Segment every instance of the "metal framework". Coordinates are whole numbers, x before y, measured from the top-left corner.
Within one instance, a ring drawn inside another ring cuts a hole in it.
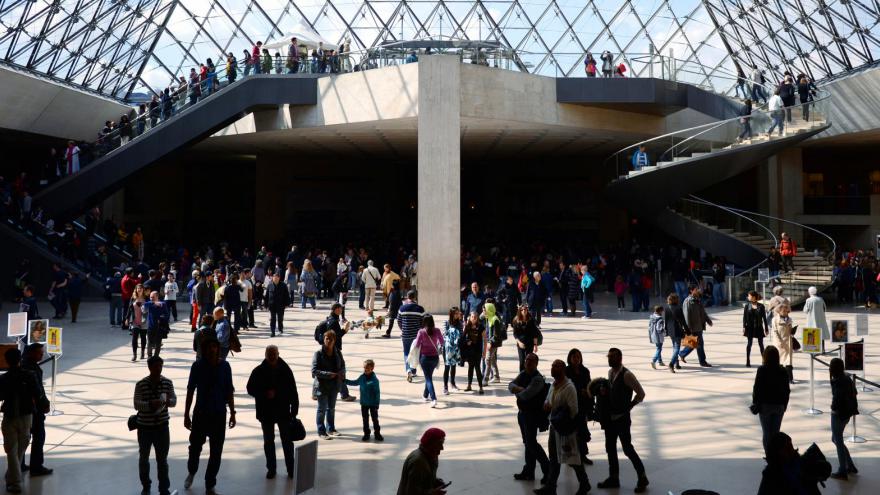
[[[497,41],[516,50],[520,68],[535,73],[560,76],[582,75],[585,53],[609,50],[617,56],[623,53],[671,53],[697,71],[695,83],[729,89],[729,79],[719,82],[715,76],[754,64],[772,71],[804,71],[819,80],[873,62],[880,48],[878,0],[577,0],[0,0],[0,62],[126,101],[135,93],[155,92],[209,57],[216,61],[230,51],[238,57],[255,42],[282,38],[295,26],[305,26],[332,41],[350,40],[351,51],[370,49],[384,42],[421,39],[460,39]],[[633,67],[633,75],[642,75],[643,67]]]

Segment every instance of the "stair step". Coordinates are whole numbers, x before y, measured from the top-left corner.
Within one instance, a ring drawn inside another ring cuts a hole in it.
[[[729,234],[734,232],[734,229],[725,228],[723,229],[717,229],[720,231],[718,232],[727,233]]]

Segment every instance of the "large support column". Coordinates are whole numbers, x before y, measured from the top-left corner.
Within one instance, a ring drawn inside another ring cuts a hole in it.
[[[768,174],[767,181],[769,187],[768,196],[769,214],[783,219],[795,221],[797,216],[803,213],[803,160],[801,148],[789,148],[768,159],[767,170]],[[775,222],[778,224],[776,229],[778,234],[784,231],[791,235],[803,248],[803,230],[781,222]]]
[[[460,186],[460,62],[456,56],[423,56],[418,63],[418,250],[418,288],[420,304],[430,313],[445,313],[451,306],[459,305],[460,281],[460,241],[461,237]]]

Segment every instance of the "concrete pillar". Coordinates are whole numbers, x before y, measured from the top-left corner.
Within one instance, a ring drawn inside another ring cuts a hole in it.
[[[789,148],[768,159],[767,166],[768,203],[768,214],[787,220],[796,221],[796,216],[803,214],[803,157],[801,148]],[[770,222],[777,225],[774,230],[777,235],[784,231],[791,235],[802,248],[813,248],[809,246],[803,246],[803,229],[781,222]]]
[[[286,219],[285,210],[286,206],[285,193],[281,186],[286,186],[290,183],[288,175],[289,167],[281,166],[283,161],[274,156],[266,155],[259,155],[256,160],[255,181],[256,192],[255,199],[255,222],[254,227],[255,245],[259,246],[265,243],[282,240],[284,235],[284,226]]]
[[[460,113],[461,107],[460,78],[460,63],[457,57],[436,55],[421,57],[418,63],[418,207],[417,217],[418,243],[418,281],[419,303],[430,313],[445,313],[451,306],[459,305],[460,283],[461,196],[460,179]]]

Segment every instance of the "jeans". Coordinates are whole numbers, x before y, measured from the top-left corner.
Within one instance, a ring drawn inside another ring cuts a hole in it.
[[[772,124],[768,131],[766,132],[771,135],[774,129],[778,128],[778,135],[782,135],[784,130],[783,113],[780,111],[775,111],[777,112],[772,114]]]
[[[720,306],[725,299],[725,284],[717,282],[713,284],[713,296],[715,306]]]
[[[606,439],[605,444],[609,465],[609,478],[615,479],[619,479],[619,464],[617,456],[617,441],[619,437],[624,454],[630,459],[639,478],[645,477],[645,468],[640,458],[632,445],[631,436],[631,419],[629,414],[626,414],[622,417],[608,422],[605,426],[605,435]]]
[[[831,419],[832,441],[836,447],[839,466],[837,472],[840,473],[846,473],[851,469],[856,468],[853,462],[848,449],[845,444],[843,436],[844,431],[849,421],[849,418],[843,418],[832,412]]]
[[[147,348],[147,330],[143,329],[135,328],[131,328],[132,336],[132,343],[133,355],[136,356],[138,347],[138,340],[140,340],[141,353],[142,357],[145,353]]]
[[[752,100],[757,104],[760,99],[763,99],[766,104],[767,98],[763,90],[763,87],[755,83],[752,87]]]
[[[148,339],[148,356],[151,357],[154,355],[159,356],[162,345],[162,336],[160,331],[157,327],[157,329],[149,329],[147,333]]]
[[[525,464],[522,471],[523,474],[534,475],[536,464],[540,464],[542,472],[546,476],[549,472],[549,460],[547,455],[543,448],[537,440],[538,427],[534,420],[527,418],[525,413],[519,411],[517,417],[525,452]]]
[[[652,363],[662,362],[662,358],[661,354],[663,346],[663,342],[662,341],[654,345],[656,346],[655,353],[652,359]]]
[[[41,412],[32,413],[32,422],[30,431],[31,435],[31,457],[30,468],[38,470],[44,466],[44,447],[46,438],[45,423],[46,416]],[[22,457],[22,466],[25,466],[24,455]]]
[[[741,122],[741,131],[738,137],[742,139],[746,137],[751,138],[752,134],[750,122],[750,119],[746,119],[745,122]]]
[[[534,317],[538,326],[540,326],[541,322],[541,318],[543,311],[543,302],[529,305],[529,311]]]
[[[703,333],[697,334],[698,342],[697,348],[696,348],[700,364],[706,363],[706,357],[704,349]],[[681,350],[679,354],[680,357],[685,358],[692,352],[692,348],[689,347]]]
[[[380,426],[378,420],[378,406],[371,406],[361,405],[361,409],[363,429],[365,435],[370,435],[369,420],[371,417],[373,428],[376,434],[380,434]]]
[[[150,472],[150,450],[155,449],[157,469],[157,475],[159,483],[159,492],[167,495],[170,487],[168,457],[170,445],[170,436],[168,424],[152,427],[140,426],[137,431],[137,435],[139,450],[139,476],[143,488],[149,489],[151,485]]]
[[[283,334],[283,329],[284,307],[276,308],[275,309],[271,308],[269,309],[270,313],[270,329],[271,335],[275,336],[276,325],[279,332]]]
[[[591,317],[592,313],[592,309],[590,303],[588,293],[584,290],[583,298],[584,312],[586,317]]]
[[[552,295],[550,295],[546,298],[545,303],[545,310],[548,314],[552,314],[554,308],[553,305],[553,300]]]
[[[300,301],[301,305],[301,309],[305,309],[307,303],[311,305],[312,309],[316,309],[316,300],[314,295],[310,296],[303,294]]]
[[[411,372],[415,375],[416,370],[411,368],[408,363],[408,357],[409,353],[412,343],[415,339],[415,337],[410,338],[402,337],[403,350],[405,369],[407,373]]]
[[[250,73],[253,66],[250,64],[246,64],[245,63],[244,68],[243,76],[248,76]]]
[[[226,413],[208,413],[196,411],[192,419],[192,427],[189,438],[189,451],[187,465],[188,473],[193,476],[197,473],[202,449],[207,439],[209,439],[209,459],[205,474],[205,488],[213,488],[216,484],[216,478],[219,471],[226,430]]]
[[[240,305],[233,305],[229,304],[224,306],[229,321],[229,325],[233,330],[237,330],[241,328],[241,320]]]
[[[497,356],[498,348],[490,345],[490,349],[487,351],[486,356],[482,364],[482,374],[486,383],[489,381],[490,377],[496,379],[500,380],[500,375],[497,363]]]
[[[288,473],[293,473],[294,461],[294,455],[293,442],[291,438],[291,421],[289,417],[285,415],[260,421],[263,437],[264,451],[266,459],[266,468],[268,472],[275,473],[277,468],[275,441],[275,425],[278,425],[285,464]]]
[[[335,431],[335,406],[337,398],[337,394],[336,390],[331,392],[325,393],[321,392],[318,396],[318,404],[316,416],[316,424],[319,433],[325,433],[328,431]]]
[[[674,366],[678,364],[678,361],[681,343],[681,338],[670,337],[672,344],[673,350],[672,355],[670,359],[669,365]]]
[[[472,383],[474,371],[476,370],[478,386],[481,391],[482,387],[483,378],[479,363],[479,357],[478,357],[474,359],[470,359],[467,361],[468,367],[468,388],[470,388]]]
[[[439,356],[430,356],[422,355],[419,360],[425,379],[425,384],[423,392],[423,397],[426,398],[430,397],[431,400],[436,401],[437,399],[432,377],[433,373],[439,362]]]
[[[524,371],[524,363],[525,359],[528,355],[528,354],[532,353],[534,348],[532,343],[530,343],[523,348],[517,347],[518,356],[519,360],[519,371],[520,373]]]
[[[759,412],[759,418],[762,430],[762,441],[765,451],[771,438],[780,431],[784,413],[784,409],[781,407],[775,407],[770,405],[767,412],[763,411]]]
[[[631,291],[632,305],[632,311],[637,313],[641,307],[641,289],[634,289]]]
[[[109,311],[110,325],[122,325],[123,310],[122,312],[123,306],[121,296],[117,295],[112,295],[109,304]]]
[[[21,472],[21,463],[27,449],[28,445],[32,421],[32,415],[28,414],[22,416],[10,417],[4,414],[0,428],[2,431],[4,443],[3,447],[7,455],[6,485],[11,486],[20,487],[22,475]]]

